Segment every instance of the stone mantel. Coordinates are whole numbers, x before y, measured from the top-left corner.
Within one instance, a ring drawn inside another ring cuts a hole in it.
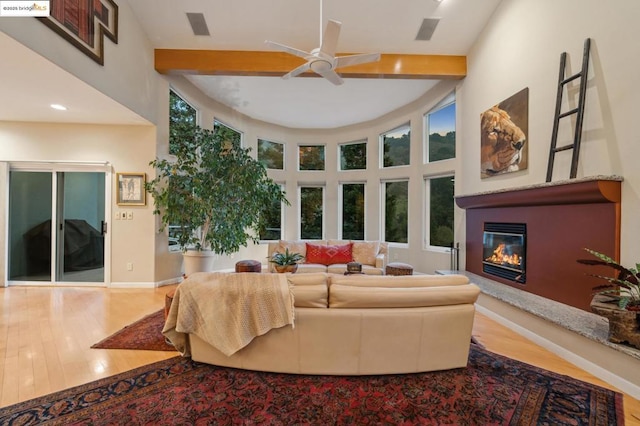
[[[587,276],[583,265],[576,263],[577,259],[588,257],[584,251],[584,247],[605,253],[618,260],[620,255],[621,199],[622,178],[618,176],[593,176],[588,178],[573,179],[459,196],[455,198],[457,205],[465,210],[466,231],[465,254],[465,270],[521,290],[589,311],[593,287],[601,283],[594,278]],[[483,270],[483,231],[487,223],[509,223],[524,224],[526,228],[526,282],[516,282],[493,275]]]
[[[456,196],[456,204],[463,209],[494,207],[573,204],[596,203],[605,202],[619,203],[621,196],[621,183],[624,179],[619,176],[603,176],[596,176],[558,181],[513,188],[509,188],[466,195]]]

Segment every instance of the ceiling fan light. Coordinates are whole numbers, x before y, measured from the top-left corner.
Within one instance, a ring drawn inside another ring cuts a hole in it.
[[[325,72],[331,70],[333,65],[329,62],[321,59],[322,60],[317,60],[313,61],[310,65],[310,67],[314,72],[319,73]]]

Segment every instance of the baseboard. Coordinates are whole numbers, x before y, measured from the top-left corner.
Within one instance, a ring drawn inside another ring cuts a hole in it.
[[[517,308],[486,295],[482,295],[476,306],[478,312],[507,327],[596,377],[610,384],[625,393],[640,400],[640,381],[637,377],[627,380],[631,372],[637,370],[637,359],[593,341],[549,322],[522,311],[517,312]]]

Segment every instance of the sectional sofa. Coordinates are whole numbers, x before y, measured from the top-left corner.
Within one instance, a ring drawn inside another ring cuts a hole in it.
[[[228,356],[216,348],[216,342],[207,341],[202,333],[173,329],[172,318],[180,314],[181,308],[174,302],[164,332],[172,340],[185,334],[183,354],[192,356],[193,360],[222,366],[263,371],[303,374],[358,375],[420,372],[465,367],[467,363],[475,309],[474,304],[480,292],[479,288],[460,275],[371,276],[367,275],[344,275],[321,273],[285,274],[294,299],[295,320],[293,324],[273,329],[253,339],[247,346]],[[197,297],[200,304],[217,303],[204,297]],[[259,280],[261,276],[278,274],[248,274]],[[184,311],[194,311],[192,306]],[[189,278],[180,285],[188,284]]]

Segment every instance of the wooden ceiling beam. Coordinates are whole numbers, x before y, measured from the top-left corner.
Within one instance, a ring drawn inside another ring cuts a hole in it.
[[[254,51],[187,50],[183,49],[155,49],[155,70],[162,74],[228,75],[237,76],[281,76],[304,63],[303,59],[282,52]],[[338,69],[339,74],[345,78],[382,78],[405,79],[461,79],[466,77],[466,56],[390,54],[382,54],[379,62],[351,66]],[[307,72],[303,76],[318,76],[314,73]],[[341,53],[336,56],[345,56],[349,53]]]

